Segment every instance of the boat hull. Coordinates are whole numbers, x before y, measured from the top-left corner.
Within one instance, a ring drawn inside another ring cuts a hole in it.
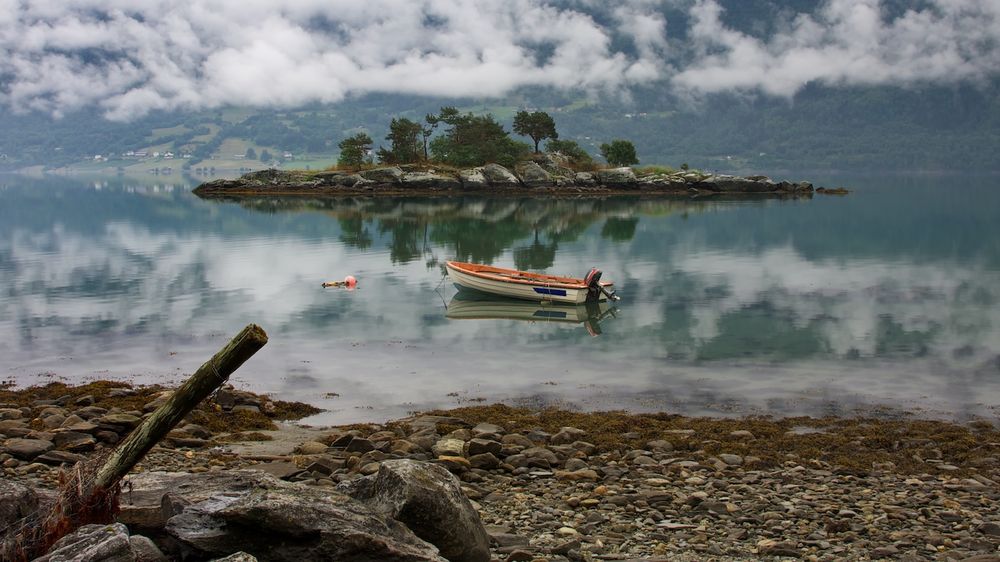
[[[453,282],[461,288],[474,290],[490,294],[538,302],[553,302],[575,304],[581,304],[587,302],[589,290],[582,284],[575,288],[563,283],[554,283],[541,280],[534,281],[522,280],[515,282],[497,279],[490,276],[472,273],[463,270],[449,262],[446,265],[449,276]],[[599,300],[606,300],[602,293]]]

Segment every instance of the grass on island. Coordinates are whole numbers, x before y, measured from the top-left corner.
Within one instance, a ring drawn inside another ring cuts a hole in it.
[[[634,170],[637,176],[662,175],[669,175],[677,173],[677,170],[670,166],[658,165],[646,165],[648,166],[634,167]]]

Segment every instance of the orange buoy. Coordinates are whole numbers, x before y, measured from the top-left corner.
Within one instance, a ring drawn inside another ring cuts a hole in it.
[[[326,288],[331,287],[345,287],[351,289],[355,288],[357,284],[357,279],[353,276],[349,275],[342,281],[328,281],[322,283],[322,287]]]

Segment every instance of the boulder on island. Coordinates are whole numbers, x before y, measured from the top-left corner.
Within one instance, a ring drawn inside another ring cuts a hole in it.
[[[516,173],[523,185],[530,188],[545,187],[551,187],[554,183],[551,176],[544,168],[534,162],[529,161],[525,162],[519,162],[515,168]]]
[[[471,190],[475,190],[484,189],[489,187],[489,183],[483,171],[484,167],[478,167],[474,168],[461,170],[459,173],[460,180],[464,189]]]
[[[598,184],[610,187],[634,187],[638,180],[634,171],[631,167],[622,167],[618,168],[602,170],[597,171],[596,176]]]
[[[761,176],[743,177],[724,175],[714,175],[701,179],[692,186],[696,189],[706,191],[729,193],[764,193],[777,191],[777,185],[768,178]]]
[[[388,184],[393,185],[400,184],[404,175],[403,170],[398,167],[392,166],[391,167],[377,168],[360,172],[360,176],[369,181],[379,184]]]
[[[500,165],[491,162],[482,168],[482,172],[489,184],[494,187],[510,187],[515,188],[521,186],[520,180],[508,169]]]
[[[402,177],[401,181],[404,187],[417,189],[440,190],[460,189],[462,186],[461,182],[456,178],[451,176],[429,172],[421,172],[405,172]]]

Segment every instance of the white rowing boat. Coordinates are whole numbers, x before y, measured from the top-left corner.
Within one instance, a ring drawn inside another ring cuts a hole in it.
[[[497,295],[527,300],[577,304],[601,301],[608,299],[617,300],[616,296],[610,290],[614,283],[600,281],[601,272],[593,268],[585,279],[548,275],[495,267],[487,265],[448,261],[446,267],[449,276],[454,283],[460,287]]]

